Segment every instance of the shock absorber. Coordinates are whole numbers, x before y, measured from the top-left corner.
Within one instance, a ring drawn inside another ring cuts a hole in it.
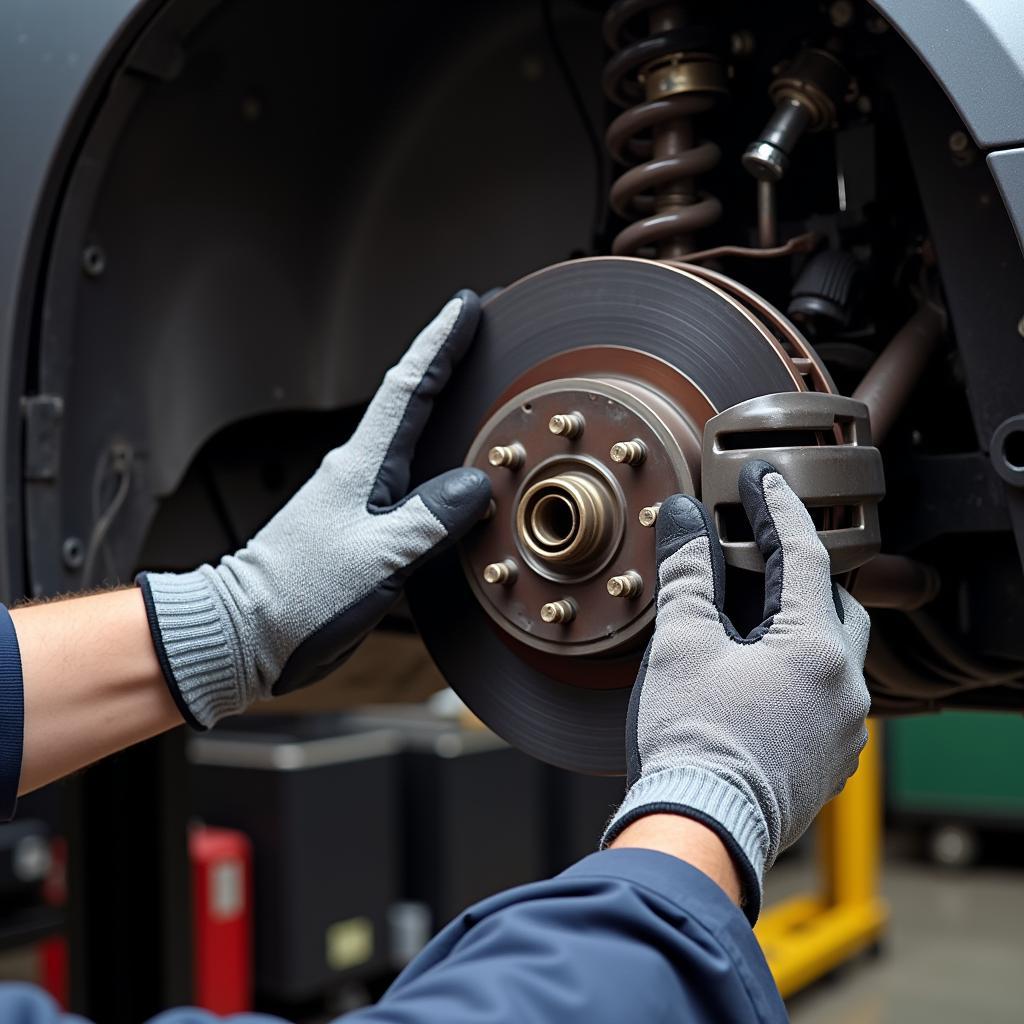
[[[609,126],[605,141],[614,160],[630,167],[613,183],[609,205],[622,218],[635,221],[619,232],[612,245],[613,254],[644,254],[666,259],[680,258],[693,249],[694,233],[716,222],[722,213],[720,201],[697,188],[696,178],[716,167],[722,155],[718,146],[711,141],[696,141],[693,117],[711,109],[727,91],[727,73],[708,28],[688,22],[685,4],[654,0],[618,0],[609,9],[604,20],[605,41],[614,53],[604,68],[604,91],[611,101],[625,110]]]
[[[775,189],[788,167],[792,150],[803,134],[835,126],[844,97],[848,95],[852,85],[850,74],[834,55],[824,50],[811,48],[805,50],[780,73],[771,84],[770,95],[776,106],[774,113],[759,137],[749,145],[742,158],[743,165],[757,181],[758,227],[759,242],[764,248],[776,245]]]

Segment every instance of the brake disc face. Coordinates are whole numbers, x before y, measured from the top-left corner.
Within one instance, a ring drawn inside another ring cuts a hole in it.
[[[443,393],[419,447],[413,476],[419,481],[462,462],[487,472],[494,491],[493,514],[458,547],[425,566],[408,585],[410,603],[425,642],[447,680],[484,722],[511,743],[555,765],[598,774],[623,773],[625,710],[654,615],[655,561],[649,510],[673,492],[699,494],[703,425],[717,412],[761,395],[830,388],[827,374],[785,318],[730,280],[697,268],[686,270],[640,259],[610,257],[559,264],[523,279],[485,302],[478,339]]]

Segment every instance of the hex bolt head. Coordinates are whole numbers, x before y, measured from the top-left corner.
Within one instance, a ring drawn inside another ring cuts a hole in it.
[[[648,527],[654,527],[661,504],[660,502],[653,505],[642,508],[639,513],[638,518],[641,526]]]
[[[518,567],[514,559],[508,558],[502,561],[488,564],[483,571],[484,581],[489,584],[509,584],[514,582],[518,574]]]
[[[549,624],[568,624],[576,617],[577,609],[572,599],[562,599],[542,605],[540,613],[542,621]]]
[[[629,599],[639,596],[643,589],[643,580],[639,573],[629,569],[626,573],[611,577],[607,582],[606,587],[610,596]]]
[[[550,418],[548,426],[551,433],[571,439],[575,439],[583,432],[585,425],[585,420],[578,411],[555,415]]]
[[[511,445],[497,445],[490,449],[487,457],[490,465],[497,468],[518,469],[524,462],[526,455],[526,449],[519,443],[514,441]]]
[[[636,439],[616,443],[610,450],[610,458],[617,463],[624,463],[631,466],[638,466],[644,462],[647,454],[647,448],[643,441]]]

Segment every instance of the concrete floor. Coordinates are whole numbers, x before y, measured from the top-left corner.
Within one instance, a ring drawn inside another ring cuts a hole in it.
[[[789,1008],[793,1024],[997,1024],[1024,1022],[1024,867],[980,867],[960,872],[902,859],[886,863],[884,888],[891,910],[891,924],[879,955],[861,957],[790,1000]],[[775,900],[807,885],[811,868],[807,862],[781,863],[769,878],[768,901]]]

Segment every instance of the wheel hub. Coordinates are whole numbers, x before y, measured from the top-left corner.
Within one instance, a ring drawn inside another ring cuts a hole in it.
[[[582,348],[533,368],[528,378],[589,367],[591,377],[559,377],[540,384],[516,382],[477,434],[465,462],[489,473],[494,495],[494,513],[488,525],[472,534],[463,545],[462,562],[468,583],[490,619],[510,636],[534,650],[557,654],[600,655],[628,648],[652,621],[655,563],[649,530],[640,524],[640,512],[673,491],[694,492],[700,440],[692,415],[656,386],[640,380],[638,375],[660,370],[661,384],[690,403],[696,416],[706,418],[711,406],[680,375],[640,352],[622,348]],[[610,582],[628,576],[632,584],[611,594]]]

